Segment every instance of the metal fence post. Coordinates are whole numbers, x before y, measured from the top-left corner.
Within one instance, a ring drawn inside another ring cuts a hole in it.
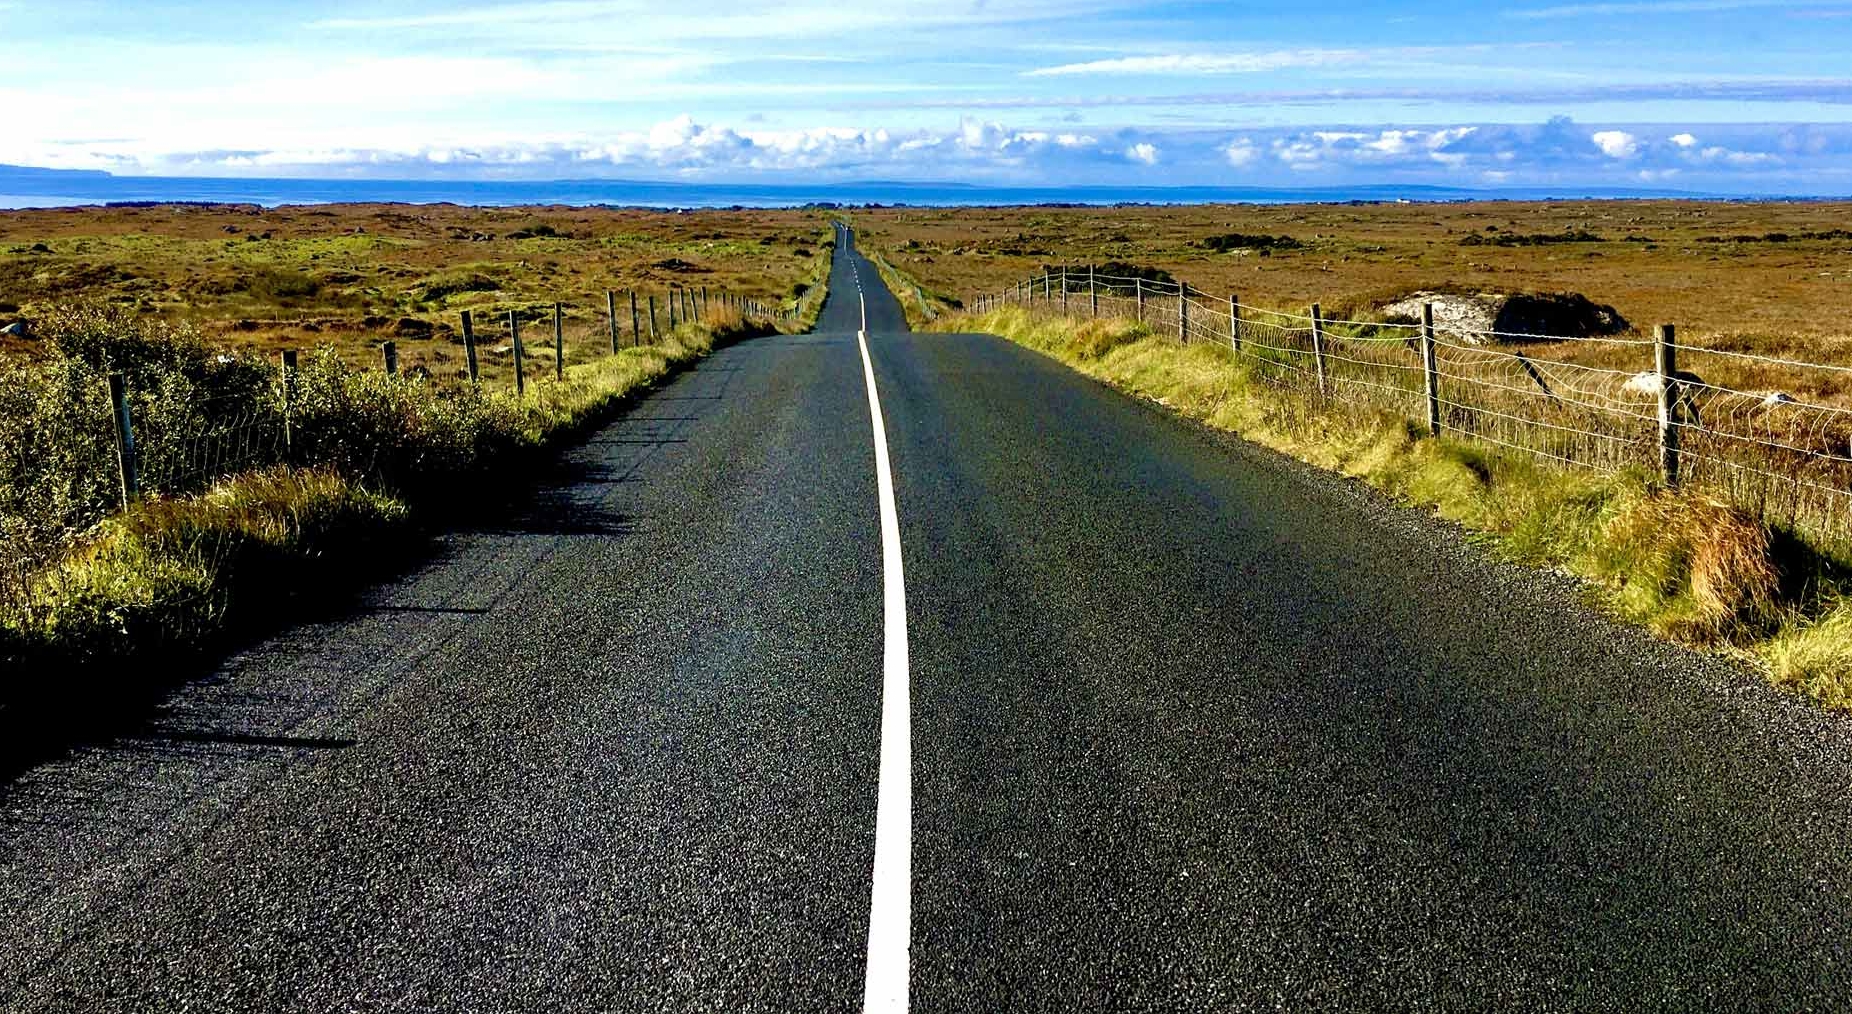
[[[524,395],[524,351],[520,333],[518,317],[516,311],[510,310],[508,315],[515,376],[515,383],[518,396]]]
[[[553,307],[554,345],[556,371],[556,380],[563,380],[563,327],[562,308],[560,303],[556,302]]]
[[[1662,324],[1655,327],[1655,365],[1659,383],[1659,399],[1658,414],[1661,472],[1667,488],[1677,488],[1680,480],[1680,426],[1682,422],[1678,417],[1681,394],[1681,384],[1677,374],[1675,335],[1674,325]]]
[[[1431,303],[1423,303],[1421,339],[1426,392],[1428,427],[1431,436],[1438,437],[1441,432],[1441,421],[1438,383],[1437,360],[1433,321],[1433,307]]]
[[[1319,304],[1315,303],[1311,306],[1312,330],[1312,339],[1319,393],[1323,398],[1327,393],[1327,386],[1324,351],[1324,338],[1322,312]]]
[[[285,459],[289,458],[293,442],[292,416],[293,412],[295,375],[298,365],[298,352],[292,348],[280,352],[280,381],[282,409],[282,435]]]
[[[385,371],[388,376],[396,376],[398,369],[398,361],[395,341],[388,340],[382,344],[381,349]]]
[[[127,508],[139,492],[136,456],[131,415],[126,393],[126,380],[122,373],[110,373],[108,377],[108,387],[113,409],[118,456],[121,500],[123,508]]]
[[[473,329],[473,321],[471,312],[466,310],[461,313],[462,332],[465,352],[468,377],[472,384],[477,383],[479,379],[479,364]]]

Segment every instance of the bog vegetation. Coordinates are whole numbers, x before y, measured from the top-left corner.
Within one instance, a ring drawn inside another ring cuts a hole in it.
[[[697,323],[682,319],[670,330],[665,306],[654,341],[635,341],[627,326],[615,353],[602,320],[592,335],[577,333],[557,367],[550,357],[551,332],[530,334],[530,372],[524,395],[487,369],[480,385],[414,366],[389,377],[380,367],[374,339],[310,343],[287,374],[260,346],[226,338],[250,333],[219,317],[147,312],[135,303],[79,290],[61,304],[36,288],[16,312],[30,320],[30,333],[0,356],[0,674],[0,712],[110,690],[136,692],[162,662],[287,618],[302,606],[401,561],[421,543],[404,535],[449,517],[539,465],[547,448],[583,430],[633,394],[727,341],[777,329],[805,327],[821,302],[830,249],[811,232],[768,280],[754,283],[768,312],[743,315],[730,300],[708,299]],[[226,291],[273,304],[320,299],[319,313],[337,313],[350,297],[279,267],[230,273]],[[430,272],[408,288],[414,301],[451,300],[472,295],[509,303],[490,268]],[[126,506],[109,376],[120,376],[133,426],[139,495]],[[489,338],[478,350],[485,365],[508,358]],[[418,331],[406,322],[435,324],[414,316],[393,325],[401,336]],[[541,225],[523,239],[558,237]],[[288,343],[315,334],[294,326]],[[355,303],[350,312],[371,315],[377,308]]]

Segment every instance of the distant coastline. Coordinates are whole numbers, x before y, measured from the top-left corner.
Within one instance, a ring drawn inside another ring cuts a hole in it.
[[[1648,189],[1587,187],[1523,187],[1480,189],[1394,184],[1289,188],[1249,187],[1134,187],[1112,186],[1026,187],[883,181],[758,184],[599,180],[517,181],[401,180],[186,177],[143,177],[0,166],[0,209],[144,203],[252,204],[261,206],[386,203],[482,206],[607,206],[653,208],[783,208],[813,206],[917,206],[922,207],[1146,204],[1150,205],[1516,201],[1599,199],[1772,200],[1830,200],[1828,196],[1731,195]]]

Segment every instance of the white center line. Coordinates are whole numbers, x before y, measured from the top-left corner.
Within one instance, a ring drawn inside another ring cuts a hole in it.
[[[884,608],[883,678],[878,789],[864,1006],[864,1012],[905,1012],[909,1009],[911,846],[910,696],[905,591],[895,493],[883,421],[866,334],[866,298],[862,300],[864,329],[857,333],[872,418],[883,556]]]

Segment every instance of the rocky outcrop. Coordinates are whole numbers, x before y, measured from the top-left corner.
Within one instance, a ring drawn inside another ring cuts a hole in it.
[[[1424,303],[1432,303],[1436,330],[1473,344],[1517,343],[1555,338],[1583,338],[1610,335],[1628,330],[1630,325],[1613,307],[1595,303],[1577,293],[1490,293],[1468,294],[1416,292],[1381,308],[1391,320],[1419,321]]]

